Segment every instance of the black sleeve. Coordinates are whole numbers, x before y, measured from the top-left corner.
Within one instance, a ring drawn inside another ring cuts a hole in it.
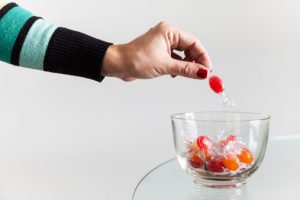
[[[103,59],[107,50],[111,43],[106,42],[89,36],[82,33],[64,28],[58,28],[54,33],[49,43],[46,53],[44,61],[44,70],[46,71],[66,74],[84,77],[98,81],[102,81],[104,77],[101,74],[102,65]]]

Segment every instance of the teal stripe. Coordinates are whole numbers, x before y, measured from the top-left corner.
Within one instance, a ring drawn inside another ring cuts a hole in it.
[[[20,7],[15,7],[12,9],[5,15],[3,17],[0,21],[0,60],[10,63],[11,59],[12,50],[19,33],[22,28],[26,22],[32,15],[30,12],[25,10]]]
[[[58,27],[41,19],[39,19],[34,23],[29,31],[25,40],[20,54],[20,58],[19,62],[21,66],[36,69],[43,70],[44,63],[44,59],[48,45],[52,35]]]

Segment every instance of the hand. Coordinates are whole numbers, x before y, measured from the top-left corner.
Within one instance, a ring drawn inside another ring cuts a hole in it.
[[[196,37],[175,27],[171,26],[164,22],[160,22],[160,23],[141,36],[132,41],[127,44],[115,45],[110,46],[104,58],[102,69],[102,75],[120,78],[125,81],[131,81],[137,79],[146,79],[153,78],[164,75],[181,76],[198,79],[205,79],[210,71],[212,66],[208,55],[204,48]],[[182,58],[173,50],[184,51],[185,58]]]

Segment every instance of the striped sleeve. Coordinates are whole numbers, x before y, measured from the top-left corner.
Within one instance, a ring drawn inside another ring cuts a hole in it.
[[[0,0],[0,60],[19,66],[51,72],[79,76],[91,79],[98,81],[102,81],[104,77],[101,76],[101,72],[102,62],[106,52],[111,43],[106,42],[92,37],[79,32],[64,28],[48,22],[39,17],[35,16],[30,12],[20,7],[15,3],[8,3],[2,6]]]

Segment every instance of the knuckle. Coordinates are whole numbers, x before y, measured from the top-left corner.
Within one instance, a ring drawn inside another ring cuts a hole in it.
[[[182,74],[186,76],[188,76],[191,72],[192,69],[189,63],[185,64],[185,65],[182,69]]]
[[[158,25],[161,26],[168,26],[168,23],[165,21],[163,20],[159,22]]]
[[[169,25],[166,21],[162,21],[158,23],[157,27],[159,31],[164,31],[168,29]]]
[[[191,48],[201,47],[202,46],[201,42],[197,39],[198,40],[195,40],[191,46],[193,47]]]

